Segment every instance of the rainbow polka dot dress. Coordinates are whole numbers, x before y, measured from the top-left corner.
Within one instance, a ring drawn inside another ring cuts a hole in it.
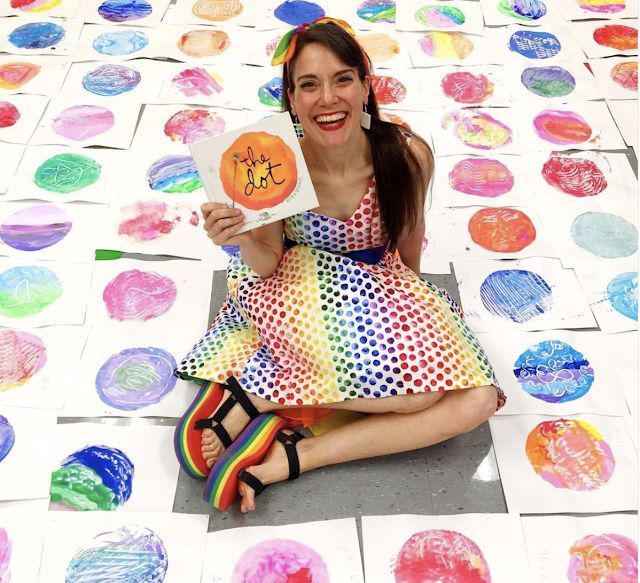
[[[227,271],[228,296],[209,330],[179,365],[177,375],[186,379],[202,379],[221,382],[233,374],[247,392],[284,405],[298,406],[337,402],[355,398],[375,398],[426,391],[442,391],[496,384],[493,371],[482,348],[464,321],[460,309],[446,292],[423,280],[403,264],[398,254],[382,250],[374,262],[356,260],[360,251],[385,247],[385,234],[372,180],[358,209],[346,222],[308,211],[285,219],[285,236],[296,245],[286,251],[277,270],[271,277],[263,279],[244,264],[238,254],[231,257]]]

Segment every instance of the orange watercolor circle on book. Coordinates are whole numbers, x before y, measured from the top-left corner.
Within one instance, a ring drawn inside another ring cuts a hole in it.
[[[223,154],[220,161],[220,180],[227,196],[241,206],[253,210],[260,210],[270,208],[284,201],[293,191],[297,183],[298,175],[295,155],[289,146],[278,136],[263,132],[248,132],[239,136]]]

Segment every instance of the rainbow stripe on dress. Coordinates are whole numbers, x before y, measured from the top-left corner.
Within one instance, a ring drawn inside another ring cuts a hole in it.
[[[226,449],[211,470],[205,486],[204,499],[212,506],[222,511],[226,511],[237,495],[238,475],[240,471],[260,462],[266,454],[277,433],[288,424],[286,420],[272,413],[266,413],[260,415],[251,421],[230,447]]]

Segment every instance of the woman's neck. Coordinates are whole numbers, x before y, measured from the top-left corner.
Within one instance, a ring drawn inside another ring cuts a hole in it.
[[[371,148],[366,134],[362,130],[350,142],[339,148],[326,148],[308,140],[302,139],[301,146],[308,167],[327,176],[341,177],[352,171],[372,164]]]

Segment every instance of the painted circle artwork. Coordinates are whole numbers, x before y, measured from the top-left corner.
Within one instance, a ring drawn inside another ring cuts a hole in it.
[[[616,12],[620,12],[626,8],[625,0],[577,0],[578,4],[583,10],[587,10],[590,12],[599,12],[607,14],[615,14]]]
[[[111,319],[122,321],[134,320],[145,321],[158,317],[167,312],[175,302],[177,294],[176,285],[172,279],[152,271],[143,271],[132,269],[121,273],[111,280],[104,289],[102,296],[108,315]]]
[[[52,127],[55,133],[65,138],[75,141],[82,141],[99,135],[107,131],[113,127],[115,120],[113,113],[107,108],[94,105],[76,105],[68,108],[62,111],[53,120]]]
[[[613,474],[615,466],[615,460],[609,445],[595,428],[585,421],[560,418],[542,422],[532,429],[527,438],[525,446],[526,455],[534,471],[542,478],[556,488],[578,491],[593,491],[607,483]]]
[[[576,80],[570,72],[559,66],[548,66],[544,67],[534,67],[526,68],[521,74],[520,80],[523,86],[532,93],[539,96],[547,98],[560,97],[568,95],[573,92],[576,86]]]
[[[304,0],[286,0],[275,8],[274,13],[275,18],[291,26],[297,26],[304,23],[312,22],[317,19],[325,16],[324,10],[316,3]]]
[[[90,543],[80,548],[73,557],[68,565],[65,577],[65,583],[80,583],[90,581],[105,581],[104,577],[106,573],[128,583],[163,583],[168,569],[169,559],[166,548],[161,538],[150,529],[134,524],[129,524],[112,531],[97,534]],[[121,578],[118,574],[123,574]]]
[[[203,68],[197,67],[185,69],[172,78],[171,82],[173,87],[185,96],[189,97],[196,96],[210,96],[216,94],[222,93],[224,89],[222,77],[218,74],[210,72]]]
[[[451,583],[491,583],[491,576],[488,564],[481,550],[473,540],[459,532],[442,529],[432,529],[415,533],[403,545],[394,561],[393,573],[396,583],[446,582]]]
[[[611,69],[610,74],[611,79],[618,85],[631,91],[638,91],[638,61],[632,61],[630,62],[622,62],[617,64]]]
[[[0,128],[11,127],[15,125],[20,118],[20,112],[13,103],[8,102],[4,101],[0,101]]]
[[[85,74],[82,80],[82,85],[84,89],[94,94],[104,96],[112,96],[121,94],[135,89],[141,81],[141,76],[139,72],[131,68],[117,64],[104,64]]]
[[[92,185],[97,182],[101,174],[101,165],[94,159],[84,155],[68,153],[56,155],[46,160],[39,166],[34,174],[33,180],[36,185],[43,189],[51,192],[65,194],[77,191]]]
[[[12,318],[19,318],[31,316],[40,312],[55,302],[63,293],[62,285],[54,272],[47,267],[28,265],[10,268],[0,273],[0,315]]]
[[[98,12],[101,17],[110,22],[123,22],[145,18],[152,13],[152,5],[146,0],[104,0],[98,8]]]
[[[390,122],[400,126],[410,131],[412,130],[408,122],[404,120],[401,116],[391,112],[380,113],[380,118],[384,121]]]
[[[542,31],[518,30],[511,35],[508,45],[510,50],[530,59],[544,59],[556,56],[561,51],[561,44],[555,35]]]
[[[474,243],[487,250],[495,252],[510,253],[521,251],[536,240],[536,230],[531,220],[524,212],[511,208],[501,207],[503,208],[486,208],[478,210],[470,219],[468,225],[468,231]]]
[[[518,357],[513,367],[513,373],[522,390],[533,397],[548,403],[563,403],[578,399],[586,394],[590,390],[595,378],[595,373],[589,362],[584,355],[565,342],[557,339],[543,341],[531,346]]]
[[[501,13],[520,21],[524,21],[528,22],[537,20],[542,17],[547,13],[547,8],[544,2],[540,0],[499,0],[497,7]]]
[[[377,62],[382,62],[390,60],[400,53],[400,46],[396,40],[387,34],[383,33],[368,33],[364,34],[359,34],[356,38],[372,61]]]
[[[52,473],[50,489],[50,508],[72,510],[99,510],[112,511],[122,506],[131,497],[134,472],[134,466],[129,457],[119,449],[104,445],[90,445],[72,453],[62,461],[59,468]]]
[[[587,142],[591,137],[593,133],[589,124],[583,117],[576,113],[571,111],[553,110],[543,110],[533,119],[533,125],[538,136],[543,139],[553,144],[560,145],[577,144]]]
[[[51,204],[36,204],[18,210],[5,219],[0,226],[0,240],[12,248],[23,251],[38,251],[56,244],[66,237],[72,227],[72,222],[68,214],[64,209]]]
[[[494,84],[484,74],[477,75],[467,72],[452,72],[444,76],[441,81],[441,85],[443,94],[459,103],[468,104],[474,104],[481,103],[491,97],[494,91]]]
[[[15,442],[15,430],[7,418],[1,415],[0,416],[0,463],[7,456],[13,447]]]
[[[455,190],[462,193],[483,198],[495,198],[511,191],[514,185],[514,176],[506,165],[496,159],[483,158],[465,158],[456,163],[449,173],[448,178],[450,186]]]
[[[0,581],[10,581],[10,569],[12,550],[12,542],[6,529],[0,526]]]
[[[177,141],[187,144],[198,141],[223,133],[226,125],[225,120],[217,113],[213,111],[201,109],[186,109],[177,112],[171,116],[164,126],[164,133],[173,141]]]
[[[265,53],[268,57],[272,57],[283,35],[277,35],[270,39],[265,46]]]
[[[629,51],[638,49],[638,29],[629,26],[614,24],[610,24],[597,28],[593,33],[593,38],[596,43],[602,46],[621,51]]]
[[[518,269],[509,269],[496,271],[488,275],[480,286],[480,296],[483,306],[493,315],[518,323],[523,323],[533,319],[551,310],[553,306],[553,298],[551,288],[541,275],[531,271]]]
[[[387,105],[402,102],[406,96],[406,88],[400,81],[393,77],[387,76],[373,75],[371,81],[371,89],[373,90],[379,105]]]
[[[272,107],[280,107],[282,103],[282,95],[283,79],[279,75],[261,85],[258,89],[258,100],[264,105]]]
[[[607,298],[613,308],[619,313],[634,321],[638,321],[638,271],[622,273],[616,276],[608,283],[606,292]]]
[[[0,391],[11,389],[24,385],[43,368],[47,359],[46,347],[43,341],[37,336],[29,332],[9,329],[0,329]]]
[[[556,189],[566,194],[577,197],[596,196],[606,189],[608,185],[605,176],[599,166],[591,159],[554,153],[553,152],[543,166],[541,174],[547,183]]]
[[[173,373],[177,363],[170,353],[162,349],[154,347],[136,347],[124,349],[120,352],[109,357],[99,370],[96,376],[95,383],[96,391],[100,399],[107,405],[123,411],[134,411],[158,403],[173,390],[177,380]]]
[[[35,12],[33,13],[45,12],[60,5],[63,0],[11,0],[10,4],[12,8],[16,8],[28,12]]]
[[[216,22],[220,21],[224,21],[237,16],[243,12],[243,4],[238,0],[197,0],[193,5],[192,12],[196,17]]]
[[[226,50],[230,45],[230,40],[228,35],[225,31],[219,30],[208,30],[199,29],[192,30],[182,35],[177,44],[180,51],[189,56],[197,58],[215,56],[220,54]]]
[[[248,132],[240,135],[221,156],[219,174],[221,183],[227,196],[242,206],[254,210],[270,208],[283,201],[292,193],[297,184],[298,175],[295,155],[289,146],[278,136],[263,132]]]
[[[601,258],[611,258],[626,257],[634,254],[638,247],[638,233],[636,227],[624,218],[614,214],[602,212],[587,212],[579,215],[574,219],[570,229],[572,240],[581,248]]]
[[[454,28],[465,23],[466,19],[463,11],[456,7],[443,5],[427,5],[418,9],[414,15],[417,22],[424,26],[433,27],[438,29],[445,28]]]
[[[328,568],[321,555],[312,548],[298,541],[287,539],[270,539],[259,543],[247,549],[240,557],[234,567],[230,583],[264,583],[268,581],[276,583],[294,582],[307,583],[330,583],[330,578]]]
[[[356,13],[358,17],[368,22],[375,23],[395,23],[396,9],[396,4],[395,0],[365,0],[356,8]]]
[[[35,64],[27,62],[11,62],[0,65],[0,89],[15,90],[22,87],[39,74],[41,67]]]
[[[170,234],[182,219],[177,208],[170,207],[162,201],[150,200],[136,202],[120,209],[120,221],[118,227],[118,234],[139,243],[156,240]],[[191,224],[198,225],[197,219]]]
[[[146,47],[149,41],[147,36],[142,30],[120,30],[118,31],[101,33],[93,42],[93,47],[98,53],[108,56],[118,56],[129,55],[139,51]]]
[[[152,190],[156,190],[169,193],[189,193],[202,187],[202,183],[197,169],[191,156],[187,155],[169,155],[158,159],[148,168],[146,176],[147,182]]]
[[[453,135],[466,145],[472,148],[484,150],[496,149],[508,145],[512,140],[512,130],[507,126],[487,113],[471,109],[462,109],[448,113],[443,119],[442,126],[445,130],[451,128]]]
[[[440,59],[464,59],[472,53],[475,47],[470,38],[461,33],[453,32],[432,31],[427,33],[419,39],[418,43],[422,51],[428,56]]]
[[[48,48],[53,48],[65,38],[66,33],[64,28],[57,24],[49,22],[34,22],[19,26],[12,31],[8,37],[9,42],[17,48],[22,49],[30,49],[34,50]]]
[[[588,535],[575,542],[569,549],[570,559],[567,571],[568,583],[626,582],[631,583],[638,579],[638,548],[636,543],[628,537],[613,533],[606,533],[597,535]]]

